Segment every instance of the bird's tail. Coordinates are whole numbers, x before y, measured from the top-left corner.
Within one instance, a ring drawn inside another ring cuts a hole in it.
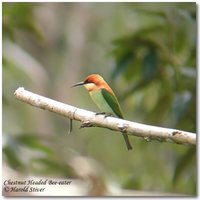
[[[131,150],[132,148],[132,147],[127,134],[126,133],[122,133],[126,144],[128,150]]]

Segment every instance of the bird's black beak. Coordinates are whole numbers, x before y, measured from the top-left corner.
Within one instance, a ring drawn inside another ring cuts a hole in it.
[[[70,87],[73,87],[80,86],[86,84],[84,82],[80,82],[76,84],[72,86]]]

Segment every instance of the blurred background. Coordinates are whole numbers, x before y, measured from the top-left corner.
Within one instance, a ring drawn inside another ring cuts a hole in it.
[[[122,195],[136,195],[136,191],[140,191],[141,196],[150,193],[154,194],[173,194],[196,195],[196,150],[194,146],[145,140],[141,138],[130,136],[130,140],[134,147],[134,151],[128,151],[120,134],[101,128],[91,128],[79,129],[80,123],[74,120],[72,134],[68,135],[69,120],[61,116],[30,106],[15,99],[13,93],[20,85],[30,91],[78,107],[97,112],[97,107],[93,103],[84,88],[69,88],[74,84],[81,81],[88,75],[92,73],[97,73],[103,76],[113,89],[119,99],[124,115],[126,119],[141,123],[196,132],[196,3],[9,3],[4,2],[2,11],[3,35],[2,51],[3,55],[3,116],[3,171],[4,179],[16,177],[41,177],[78,180],[86,187],[80,195],[103,195],[107,194]]]

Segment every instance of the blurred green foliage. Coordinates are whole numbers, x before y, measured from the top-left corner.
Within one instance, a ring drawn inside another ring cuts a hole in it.
[[[45,176],[68,177],[76,176],[70,164],[70,160],[75,154],[87,156],[97,161],[104,169],[108,178],[117,182],[123,187],[134,190],[145,190],[196,195],[196,147],[151,141],[147,142],[140,138],[130,137],[134,147],[133,152],[127,152],[121,137],[117,134],[108,134],[112,131],[97,128],[78,130],[78,124],[74,122],[73,133],[67,136],[68,120],[26,105],[16,100],[13,95],[15,89],[20,86],[61,101],[88,109],[95,109],[84,90],[70,90],[68,86],[80,81],[87,75],[91,73],[101,73],[113,87],[119,97],[124,113],[128,119],[154,125],[196,132],[196,3],[37,3],[9,3],[3,2],[3,8],[3,129],[3,164],[19,173]]]
[[[196,123],[194,123],[196,115],[195,111],[196,109],[196,62],[196,22],[194,4],[186,4],[183,6],[178,6],[162,8],[158,13],[157,7],[149,11],[148,6],[146,6],[136,10],[140,15],[144,15],[149,18],[149,22],[152,17],[159,17],[160,19],[149,26],[140,28],[130,35],[113,41],[114,46],[113,54],[116,59],[116,66],[112,73],[112,78],[117,78],[118,75],[123,76],[126,81],[127,89],[122,93],[121,98],[122,100],[126,99],[135,94],[136,91],[142,92],[145,97],[145,91],[154,90],[155,86],[154,84],[157,83],[156,99],[157,103],[153,102],[148,104],[151,109],[150,113],[148,108],[144,110],[144,116],[151,118],[146,121],[157,123],[166,123],[166,118],[172,120],[166,125],[196,132],[195,131]],[[158,115],[158,109],[166,109],[166,112],[163,112]],[[185,116],[185,123],[181,123]]]
[[[14,32],[18,30],[21,30],[26,31],[30,34],[34,34],[38,36],[41,36],[34,19],[32,11],[35,4],[29,3],[20,3],[20,6],[19,4],[11,3],[4,3],[2,7],[3,21],[3,36],[6,37],[13,38],[14,36]]]

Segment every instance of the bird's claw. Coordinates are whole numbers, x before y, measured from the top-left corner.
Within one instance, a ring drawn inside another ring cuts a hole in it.
[[[112,116],[115,116],[111,113],[102,112],[94,114],[97,116],[98,115],[104,115],[104,119],[105,118]]]
[[[91,122],[89,121],[82,121],[82,122],[79,128],[82,129],[80,128],[91,127],[93,126]]]
[[[100,115],[105,115],[107,113],[103,112],[98,112],[100,113],[95,113],[95,116]]]
[[[118,126],[118,127],[120,131],[120,132],[125,133],[127,133],[127,128],[129,128],[125,125],[121,125],[123,126]]]

